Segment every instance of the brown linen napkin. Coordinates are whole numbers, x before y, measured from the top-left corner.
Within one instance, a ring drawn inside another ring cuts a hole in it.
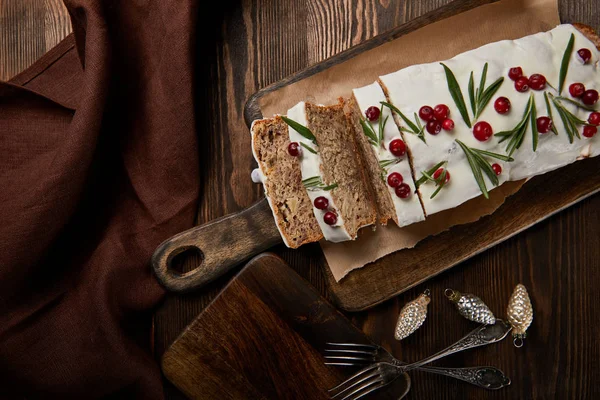
[[[261,112],[266,116],[282,113],[299,101],[307,99],[318,103],[334,103],[339,96],[350,97],[352,89],[372,83],[380,76],[411,65],[447,59],[461,53],[498,40],[519,38],[531,34],[551,29],[560,23],[557,0],[503,0],[496,3],[485,5],[426,26],[307,78],[267,94],[260,99]],[[400,229],[391,222],[387,227],[380,227],[374,232],[364,228],[357,242],[341,243],[320,242],[333,276],[338,281],[351,271],[401,249],[413,247],[426,237],[440,233],[455,225],[469,223],[493,212],[502,205],[506,197],[518,191],[524,181],[507,183],[491,192],[491,200],[474,199],[454,209],[437,214],[423,222]]]
[[[160,241],[193,225],[197,207],[199,179],[193,96],[195,1],[116,2],[112,1],[71,0],[67,3],[75,33],[10,83],[0,83],[0,398],[120,398],[159,399],[163,397],[160,371],[151,355],[151,310],[164,294],[152,275],[148,260]]]

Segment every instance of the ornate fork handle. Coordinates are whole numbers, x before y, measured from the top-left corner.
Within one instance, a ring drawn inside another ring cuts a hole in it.
[[[405,372],[417,368],[454,353],[481,346],[498,342],[506,337],[512,328],[505,322],[497,318],[495,325],[484,325],[474,330],[458,341],[445,349],[433,355],[415,363],[404,365],[397,365]]]
[[[419,370],[455,378],[485,389],[496,390],[504,387],[510,385],[511,381],[510,378],[506,377],[502,371],[494,367],[487,366],[483,367],[457,368],[427,367],[419,367]]]

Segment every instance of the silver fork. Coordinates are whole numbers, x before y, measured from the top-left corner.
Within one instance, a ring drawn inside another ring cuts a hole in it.
[[[469,333],[464,337],[445,349],[420,361],[411,364],[395,365],[385,362],[381,362],[368,366],[355,374],[334,388],[330,389],[330,393],[334,393],[331,397],[342,400],[356,400],[391,383],[399,376],[405,372],[415,369],[451,354],[473,348],[497,342],[505,338],[512,328],[502,320],[497,319],[495,325],[483,325]]]
[[[405,366],[405,363],[395,358],[381,346],[347,343],[326,343],[333,348],[324,349],[326,353],[325,358],[330,361],[325,365],[344,366],[357,366],[382,362],[399,367]],[[461,368],[449,368],[422,366],[415,369],[427,372],[452,377],[485,389],[496,390],[504,387],[510,385],[511,381],[502,371],[494,367],[489,366],[485,366]]]

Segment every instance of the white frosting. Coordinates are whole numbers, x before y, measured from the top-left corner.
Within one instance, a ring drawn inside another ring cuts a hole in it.
[[[326,198],[329,202],[329,208],[338,210],[337,209],[329,191],[317,189],[309,189],[307,193],[313,205],[313,212],[326,240],[333,242],[339,242],[353,239],[344,227],[344,220],[338,211],[336,225],[331,226],[325,223],[323,217],[328,210],[320,210],[314,207],[314,200],[321,196]],[[317,155],[303,148],[300,157],[300,163],[302,180],[316,176],[322,177],[321,166],[322,162],[318,152],[318,146],[292,128],[288,127],[290,142],[302,143],[317,151]],[[303,126],[307,126],[306,107],[304,102],[300,102],[292,108],[288,110],[287,117]]]
[[[403,199],[398,197],[395,193],[395,189],[386,184],[391,196],[400,227],[408,225],[425,219],[423,211],[417,195],[414,192],[415,188],[407,153],[398,164],[395,164],[387,168],[387,176],[393,172],[397,172],[401,174],[406,184],[410,186],[412,194],[409,198]],[[380,116],[383,120],[388,119],[383,131],[384,141],[383,139],[384,147],[372,145],[371,147],[379,160],[392,160],[397,158],[389,150],[389,143],[395,139],[402,139],[400,132],[395,123],[390,111],[388,107],[383,107],[382,112]],[[385,94],[377,82],[373,84],[353,90],[354,95],[363,116],[368,108],[372,106],[381,107],[380,102],[386,101]],[[372,125],[374,132],[379,132],[378,121],[374,122],[366,121]]]
[[[600,72],[598,68],[599,53],[593,44],[571,25],[561,25],[550,31],[529,36],[517,40],[496,42],[462,54],[444,62],[454,73],[462,91],[469,113],[472,119],[468,94],[469,74],[473,71],[476,88],[484,65],[488,63],[486,87],[500,77],[505,77],[504,82],[488,104],[478,120],[490,123],[495,133],[505,130],[511,130],[521,119],[530,94],[534,93],[538,117],[547,115],[543,92],[531,90],[525,93],[517,92],[507,74],[510,67],[521,66],[526,77],[538,72],[545,76],[550,84],[557,87],[561,60],[571,34],[575,34],[575,44],[562,96],[569,97],[568,86],[574,82],[581,82],[589,89],[600,90]],[[458,205],[481,194],[464,154],[454,139],[462,140],[467,146],[504,154],[507,142],[500,144],[496,136],[485,142],[479,142],[463,120],[449,92],[443,67],[438,62],[412,66],[382,77],[382,81],[388,90],[391,102],[410,118],[422,105],[446,104],[450,109],[450,116],[456,125],[452,132],[441,131],[436,137],[425,132],[427,144],[408,132],[404,136],[413,156],[413,165],[417,178],[424,171],[441,161],[448,161],[447,168],[451,175],[451,180],[433,200],[429,198],[436,188],[433,183],[424,183],[419,189],[427,214],[432,214]],[[537,151],[533,153],[531,127],[527,130],[523,144],[513,155],[515,162],[489,161],[501,164],[503,171],[499,178],[500,184],[505,181],[527,178],[550,171],[575,161],[583,154],[598,155],[600,151],[600,133],[590,139],[583,137],[570,144],[557,111],[553,106],[552,112],[559,135],[555,136],[552,132],[540,134]],[[511,102],[511,111],[505,115],[497,114],[493,107],[494,99],[505,95]],[[576,51],[581,48],[589,48],[592,53],[592,60],[584,66],[577,60]],[[581,119],[586,120],[590,112],[563,103],[567,108]],[[485,176],[488,191],[494,188]],[[547,85],[546,90],[556,95],[555,91]]]

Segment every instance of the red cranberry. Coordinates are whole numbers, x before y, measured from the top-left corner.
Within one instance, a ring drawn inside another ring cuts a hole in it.
[[[325,223],[329,225],[335,225],[337,222],[337,215],[333,212],[329,211],[325,213],[323,218]]]
[[[437,180],[442,174],[444,171],[444,169],[446,172],[444,182],[444,183],[448,183],[450,179],[450,175],[449,171],[446,170],[443,168],[440,168],[436,170],[433,176],[433,178]]]
[[[296,142],[291,142],[288,146],[288,153],[292,156],[296,157],[300,155],[301,151],[300,145]]]
[[[473,129],[473,134],[476,139],[482,142],[487,140],[493,135],[493,131],[491,125],[488,123],[484,121],[479,121],[481,122],[476,123]]]
[[[529,77],[528,82],[529,80],[529,86],[534,90],[542,90],[545,88],[546,84],[546,79],[543,75],[539,74],[534,74]]]
[[[588,120],[588,122],[593,125],[597,126],[600,125],[600,112],[593,112],[589,115]]]
[[[569,92],[572,97],[579,98],[584,94],[585,90],[585,86],[581,83],[574,83],[569,86]]]
[[[394,189],[397,196],[403,199],[407,198],[411,195],[411,191],[410,186],[405,183],[403,183]]]
[[[434,107],[434,117],[439,121],[443,121],[448,118],[450,111],[447,105],[443,104],[440,104]]]
[[[326,197],[320,196],[314,200],[314,204],[315,208],[322,210],[326,210],[328,208],[329,204],[328,200]]]
[[[441,131],[442,125],[439,121],[432,119],[428,121],[426,125],[426,129],[430,134],[435,135],[436,135]]]
[[[388,185],[393,188],[395,188],[399,186],[399,185],[403,183],[403,177],[400,173],[396,172],[392,172],[392,173],[388,175],[387,180]]]
[[[582,98],[582,102],[587,105],[594,105],[598,100],[599,96],[598,91],[591,89],[592,90],[587,90],[583,93]]]
[[[502,173],[502,169],[501,165],[495,163],[491,165],[494,172],[496,175],[500,175]]]
[[[394,156],[399,157],[403,156],[406,152],[406,146],[404,142],[400,139],[395,139],[390,142],[389,147],[390,152],[394,155]]]
[[[505,97],[500,97],[495,100],[494,107],[496,111],[500,114],[504,114],[508,113],[511,107],[511,104],[509,99]]]
[[[528,91],[529,87],[529,81],[527,77],[522,76],[522,77],[517,78],[515,82],[515,89],[520,92],[524,92]]]
[[[552,127],[552,121],[549,117],[545,116],[543,116],[537,118],[536,123],[538,132],[544,134],[550,131]]]
[[[587,125],[589,126],[585,126],[583,130],[583,136],[589,138],[593,137],[597,132],[598,128],[595,126],[591,126]]]
[[[578,59],[584,64],[588,63],[590,60],[592,56],[591,52],[590,50],[586,48],[582,48],[577,51]]]
[[[442,128],[447,131],[449,131],[453,130],[455,125],[452,119],[445,119],[442,123]]]
[[[379,108],[374,106],[370,106],[366,111],[365,113],[366,117],[369,121],[373,122],[378,120],[380,115],[380,110]]]
[[[514,67],[509,69],[508,75],[511,80],[515,81],[519,78],[523,76],[523,71],[521,67]]]
[[[433,109],[429,106],[422,106],[419,110],[419,116],[422,120],[426,121],[430,121],[434,116],[434,112]]]

